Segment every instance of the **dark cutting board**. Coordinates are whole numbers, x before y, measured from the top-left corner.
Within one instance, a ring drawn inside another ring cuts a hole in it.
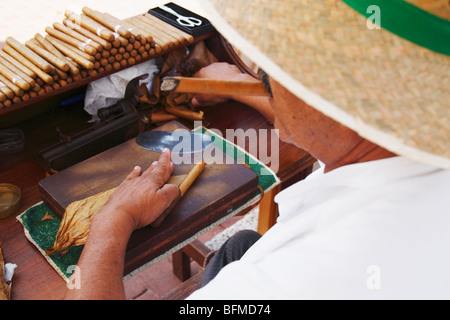
[[[211,163],[206,159],[207,164],[203,172],[172,211],[158,228],[147,227],[134,232],[129,242],[126,260],[126,273],[149,261],[189,238],[254,197],[257,191],[258,177],[253,171],[229,158],[219,150],[215,148],[213,155],[218,160],[217,154],[221,154],[224,160],[222,164]],[[65,209],[71,202],[83,199],[90,196],[117,186],[131,171],[135,165],[140,165],[144,169],[159,157],[160,153],[144,149],[136,144],[135,138],[128,141],[40,181],[39,188],[43,201],[53,212],[61,217]],[[185,174],[192,168],[193,164],[181,164],[176,166],[173,175]],[[174,121],[157,129],[170,131],[179,128],[185,128],[180,124]]]

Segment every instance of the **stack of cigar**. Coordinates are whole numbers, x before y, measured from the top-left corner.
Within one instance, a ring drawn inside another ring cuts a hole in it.
[[[122,69],[163,54],[178,46],[186,46],[194,42],[193,37],[149,14],[145,14],[126,19],[118,19],[110,14],[84,7],[82,15],[66,10],[65,18],[61,23],[55,22],[52,26],[45,29],[46,34],[42,35],[38,33],[24,44],[9,36],[0,53],[0,108],[8,107],[51,92],[74,82],[91,77],[101,77],[101,73]]]

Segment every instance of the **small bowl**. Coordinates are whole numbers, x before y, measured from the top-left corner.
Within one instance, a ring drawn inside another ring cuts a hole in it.
[[[11,184],[5,183],[0,183],[0,219],[4,219],[12,215],[18,211],[21,205],[21,192],[18,187]]]

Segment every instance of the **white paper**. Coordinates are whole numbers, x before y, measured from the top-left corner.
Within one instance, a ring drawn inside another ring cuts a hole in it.
[[[134,78],[143,74],[148,73],[150,76],[139,83],[146,82],[151,83],[154,74],[160,72],[153,59],[148,61],[134,66],[115,73],[107,77],[102,78],[92,82],[88,86],[85,99],[85,109],[92,117],[92,121],[98,121],[97,110],[104,107],[109,107],[124,97],[125,92],[128,82]]]
[[[5,273],[5,282],[12,281],[13,276],[14,274],[14,270],[17,266],[16,264],[8,263],[4,265]],[[10,285],[11,287],[11,282]]]

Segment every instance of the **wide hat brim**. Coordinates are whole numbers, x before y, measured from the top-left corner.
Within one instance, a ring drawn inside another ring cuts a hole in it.
[[[450,168],[450,57],[422,47],[381,28],[369,28],[365,17],[340,0],[296,0],[284,1],[262,0],[200,0],[202,12],[229,42],[281,84],[309,105],[353,130],[363,137],[397,154],[441,168]]]

